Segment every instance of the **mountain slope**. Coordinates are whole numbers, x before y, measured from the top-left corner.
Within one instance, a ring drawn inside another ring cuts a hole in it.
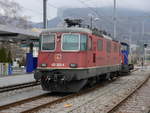
[[[149,18],[144,17],[149,13],[142,11],[133,10],[120,8],[118,9],[117,10],[117,17],[118,15],[117,22],[117,38],[120,40],[125,39],[129,40],[130,37],[132,37],[132,41],[136,43],[140,43],[136,40],[143,40],[142,32],[142,22],[144,19],[144,33],[145,31],[144,40],[145,42],[149,41],[149,37],[148,32],[150,32],[150,25]],[[113,35],[113,8],[109,7],[104,7],[102,8],[67,8],[60,11],[60,12],[62,12],[57,14],[62,14],[57,17],[53,19],[48,21],[48,28],[53,27],[64,24],[63,23],[63,19],[68,18],[81,18],[84,20],[84,24],[86,24],[90,25],[90,19],[92,15],[93,19],[94,20],[94,18],[98,18],[100,19],[96,21],[93,21],[93,26],[98,28],[103,29],[107,31]],[[42,27],[42,23],[32,25],[35,27]]]

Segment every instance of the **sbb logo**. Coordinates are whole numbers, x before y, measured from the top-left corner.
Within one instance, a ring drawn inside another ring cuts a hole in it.
[[[62,55],[60,54],[55,54],[54,57],[55,60],[61,60],[62,59]]]

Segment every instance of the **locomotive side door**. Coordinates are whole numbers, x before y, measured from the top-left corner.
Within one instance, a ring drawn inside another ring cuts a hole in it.
[[[87,56],[87,60],[88,64],[87,62],[88,66],[89,67],[97,65],[96,64],[96,47],[94,45],[93,37],[91,36],[89,36],[88,41],[88,47]]]
[[[108,40],[106,42],[106,65],[111,65],[111,42],[112,41]]]
[[[92,57],[93,61],[93,66],[96,66],[96,48],[97,48],[96,44],[97,44],[95,40],[93,40],[93,48],[92,52],[93,56],[92,54],[93,59]]]

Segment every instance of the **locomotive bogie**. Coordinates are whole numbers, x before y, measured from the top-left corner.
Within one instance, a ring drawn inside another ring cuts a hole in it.
[[[40,78],[43,76],[49,76],[52,80],[55,76],[55,78],[60,78],[67,81],[76,80],[86,79],[92,77],[94,77],[96,75],[101,75],[107,73],[120,71],[121,69],[121,65],[118,65],[114,66],[110,66],[98,67],[92,68],[92,67],[87,68],[69,69],[52,69],[54,70],[48,69],[39,69],[39,72],[38,69],[36,73],[35,71],[35,76],[36,80],[42,79]]]
[[[55,92],[76,92],[83,88],[84,87],[86,83],[89,78],[93,78],[97,76],[96,75],[100,77],[104,75],[106,76],[103,78],[107,78],[106,74],[109,73],[118,72],[121,68],[120,64],[115,66],[109,66],[93,68],[83,69],[65,69],[49,70],[51,69],[44,70],[37,72],[40,74],[35,74],[37,78],[37,80],[41,80],[41,83],[44,90]],[[92,83],[91,79],[89,80],[90,84]],[[76,86],[75,84],[76,82]],[[57,85],[57,89],[56,87]]]

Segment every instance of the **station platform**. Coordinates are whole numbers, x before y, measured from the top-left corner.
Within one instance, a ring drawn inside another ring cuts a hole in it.
[[[21,84],[30,82],[34,82],[35,80],[33,74],[21,74],[23,75],[18,75],[12,76],[14,75],[0,77],[0,87],[5,87],[13,85]]]

